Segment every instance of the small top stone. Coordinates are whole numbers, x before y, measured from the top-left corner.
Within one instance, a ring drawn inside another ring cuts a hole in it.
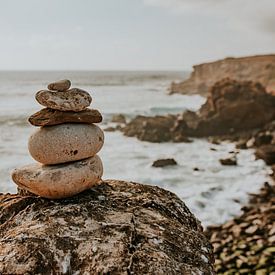
[[[71,85],[71,84],[70,80],[64,79],[66,80],[62,80],[54,82],[49,84],[48,87],[49,90],[58,91],[65,91],[69,89]]]

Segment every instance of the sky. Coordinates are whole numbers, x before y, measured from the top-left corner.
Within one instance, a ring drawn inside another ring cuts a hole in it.
[[[181,70],[191,70],[192,65],[215,60],[230,56],[234,57],[260,54],[275,53],[275,0],[123,0],[0,0],[0,70]]]

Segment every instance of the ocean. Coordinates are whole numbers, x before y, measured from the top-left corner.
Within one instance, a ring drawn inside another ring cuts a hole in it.
[[[175,193],[185,202],[190,209],[202,222],[204,226],[222,223],[239,214],[243,205],[248,201],[248,192],[257,192],[264,182],[268,180],[268,169],[260,159],[256,161],[252,149],[239,151],[238,158],[238,166],[223,166],[219,163],[219,159],[228,156],[229,152],[234,150],[234,144],[225,142],[218,145],[209,143],[206,139],[193,139],[193,143],[164,143],[158,144],[139,141],[135,138],[124,137],[121,132],[105,132],[105,144],[99,154],[103,161],[104,169],[103,179],[115,179],[132,181],[159,186]],[[93,100],[91,107],[100,110],[104,118],[103,123],[99,124],[102,129],[113,125],[110,120],[114,114],[124,114],[128,120],[140,114],[145,115],[155,115],[181,112],[185,110],[198,110],[206,99],[198,95],[168,95],[167,89],[172,81],[185,78],[188,74],[180,72],[109,72],[105,71],[77,72],[0,72],[0,192],[16,192],[16,186],[10,178],[10,171],[16,167],[34,162],[27,150],[28,137],[36,129],[27,122],[29,116],[42,108],[34,99],[35,94],[38,90],[45,89],[48,83],[57,80],[67,78],[72,81],[72,86],[81,88],[91,93]],[[158,158],[173,158],[178,162],[177,166],[162,168],[154,168],[150,165]]]

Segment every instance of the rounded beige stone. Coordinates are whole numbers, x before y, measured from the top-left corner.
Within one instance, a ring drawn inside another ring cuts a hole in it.
[[[101,179],[103,172],[103,165],[98,155],[82,160],[65,164],[54,165],[48,166],[37,163],[14,169],[12,173],[12,179],[19,187],[42,197],[53,199],[59,199],[69,197],[77,194],[97,184]]]
[[[35,97],[38,102],[42,105],[52,109],[63,111],[72,111],[77,112],[81,111],[85,109],[91,104],[92,100],[92,99],[89,93],[83,90],[76,88],[75,88],[65,91],[58,91],[58,92],[46,90],[42,90],[38,92],[37,92]]]
[[[99,127],[93,124],[78,124],[68,123],[59,125],[42,127],[37,130],[29,137],[28,148],[31,155],[35,160],[43,164],[56,164],[69,162],[79,160],[93,156],[102,148],[104,141],[104,133]]]

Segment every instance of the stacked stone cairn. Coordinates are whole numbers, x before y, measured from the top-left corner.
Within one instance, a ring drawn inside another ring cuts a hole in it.
[[[32,125],[41,127],[30,136],[28,144],[28,148],[31,155],[38,163],[29,165],[15,169],[12,173],[12,178],[19,188],[43,197],[53,199],[59,199],[72,196],[92,187],[100,181],[103,173],[103,167],[100,158],[96,155],[102,147],[104,142],[104,135],[102,130],[94,124],[102,121],[102,117],[99,111],[86,108],[91,105],[92,100],[91,96],[87,92],[77,88],[70,88],[71,84],[70,80],[62,80],[48,85],[48,90],[43,90],[36,93],[36,101],[47,108],[45,108],[30,116],[29,121]]]

